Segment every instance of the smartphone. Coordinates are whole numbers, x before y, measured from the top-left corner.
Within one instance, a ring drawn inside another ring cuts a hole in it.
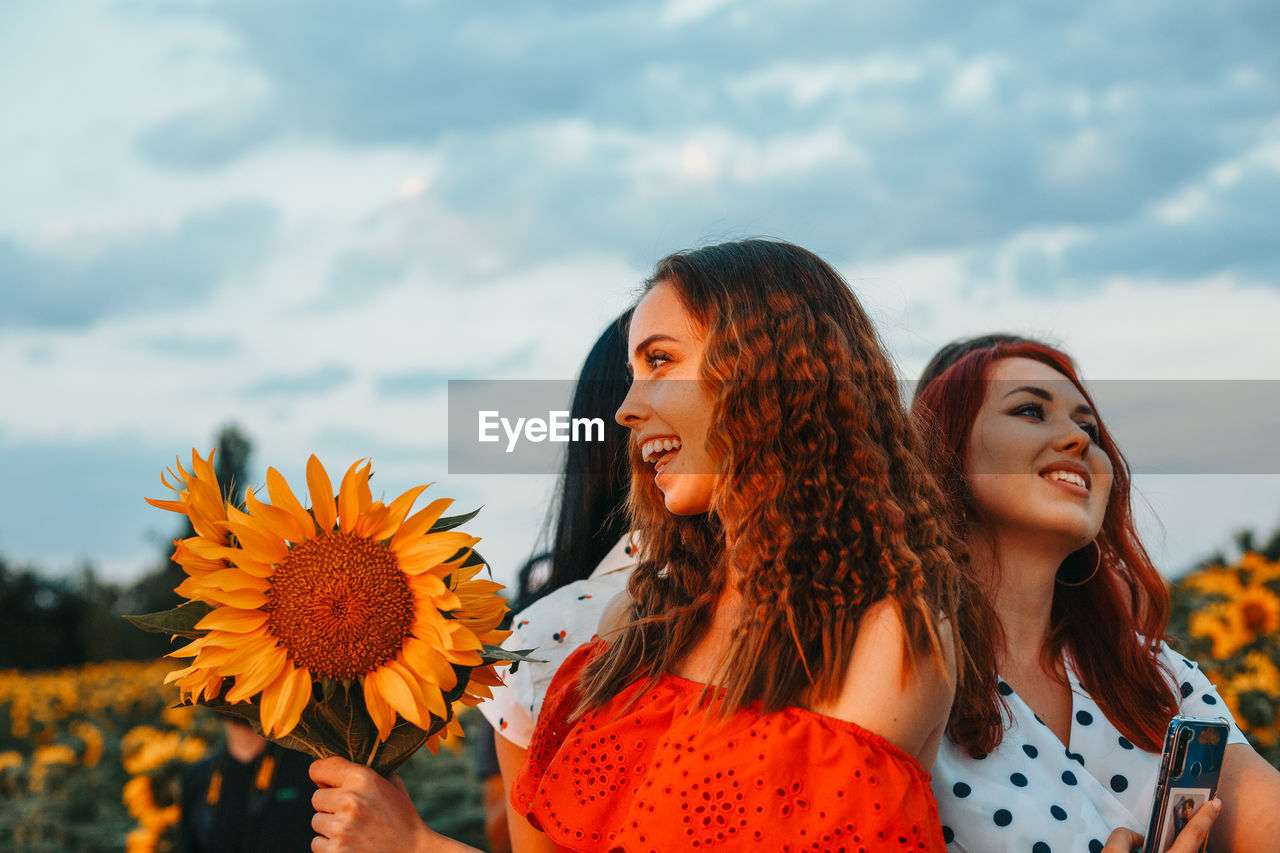
[[[1179,715],[1172,718],[1165,739],[1153,805],[1142,853],[1166,853],[1193,814],[1215,795],[1227,742],[1228,726],[1225,720],[1184,717]]]

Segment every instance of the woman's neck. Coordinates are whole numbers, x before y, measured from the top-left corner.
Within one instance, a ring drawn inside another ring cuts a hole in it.
[[[710,621],[706,631],[679,663],[676,674],[694,681],[705,683],[715,683],[719,664],[732,642],[734,634],[739,622],[742,596],[736,585],[731,583],[725,586],[717,601],[712,607]]]
[[[992,592],[993,603],[1004,635],[1004,645],[998,654],[1001,670],[1022,669],[1039,665],[1049,636],[1057,570],[1066,555],[1055,543],[1045,543],[1043,535],[1002,532],[994,537],[980,531],[969,538],[970,560],[983,586]]]

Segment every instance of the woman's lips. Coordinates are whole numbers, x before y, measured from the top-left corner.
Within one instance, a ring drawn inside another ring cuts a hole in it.
[[[680,452],[678,448],[672,450],[666,451],[657,458],[655,464],[655,476],[660,474],[670,465],[673,460]]]
[[[1076,473],[1058,470],[1042,473],[1040,477],[1055,486],[1065,490],[1075,496],[1082,497],[1088,497],[1090,493],[1086,480]]]

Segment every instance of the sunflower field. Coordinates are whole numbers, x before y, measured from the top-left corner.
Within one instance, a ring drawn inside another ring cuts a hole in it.
[[[173,849],[178,780],[184,767],[217,746],[222,738],[219,720],[204,709],[174,708],[176,690],[160,686],[172,661],[96,663],[44,672],[0,671],[0,851],[163,851]],[[1234,561],[1221,561],[1187,574],[1171,587],[1173,610],[1171,629],[1175,648],[1196,660],[1217,686],[1236,720],[1266,760],[1280,767],[1280,558],[1269,548],[1267,554],[1250,551]],[[445,748],[435,756],[422,749],[399,770],[423,817],[437,830],[482,849],[485,843],[480,789],[470,755]],[[477,724],[474,711],[461,716],[465,730]],[[461,747],[469,748],[476,739],[465,738]]]
[[[177,690],[160,686],[172,661],[99,663],[47,672],[0,671],[0,851],[175,851],[181,771],[222,743],[221,723],[212,713],[200,708],[173,708]],[[483,810],[473,761],[463,752],[445,748],[435,756],[423,749],[401,768],[401,775],[424,817],[439,831],[478,847],[484,847]],[[471,712],[462,716],[464,729],[473,726],[479,716]]]
[[[1272,764],[1280,768],[1280,560],[1267,558],[1271,555],[1248,550],[1236,561],[1229,564],[1212,564],[1184,576],[1171,589],[1173,609],[1170,630],[1180,651],[1195,660],[1217,687],[1235,719],[1260,754]]]

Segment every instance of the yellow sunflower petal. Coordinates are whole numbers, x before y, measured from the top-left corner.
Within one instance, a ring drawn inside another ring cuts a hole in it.
[[[307,463],[306,474],[316,524],[322,532],[332,531],[337,520],[337,509],[331,482],[323,466],[315,455],[311,455]]]
[[[242,589],[251,589],[264,592],[270,589],[270,581],[245,572],[238,568],[219,570],[201,578],[200,582],[209,586],[227,590]]]
[[[398,531],[411,509],[413,504],[429,485],[421,485],[411,489],[394,500],[382,515],[377,526],[371,525],[366,535],[370,538],[379,541],[390,537]]]
[[[202,630],[212,630],[216,629],[238,633],[245,633],[257,630],[267,623],[268,614],[257,610],[245,610],[229,607],[221,607],[215,609],[201,619],[195,627]]]
[[[144,501],[154,507],[165,510],[182,514],[185,514],[187,510],[186,506],[180,501],[162,500],[153,499],[144,497]]]
[[[272,565],[283,559],[288,552],[287,544],[282,538],[273,535],[251,516],[230,506],[225,526],[236,536],[243,551],[256,560]]]
[[[265,605],[269,599],[263,592],[250,589],[242,589],[228,590],[206,587],[202,594],[202,598],[208,602],[248,610],[259,608]]]
[[[307,539],[315,525],[305,525],[285,509],[261,502],[253,493],[253,489],[245,489],[245,506],[254,519],[271,533],[280,538],[292,542],[301,542]]]
[[[376,687],[387,702],[399,715],[420,728],[425,727],[425,722],[421,713],[419,701],[408,681],[388,663],[367,677],[375,682]]]
[[[389,513],[389,508],[380,501],[374,501],[367,512],[361,513],[353,531],[355,535],[376,541],[388,537],[372,535],[377,531],[385,526]]]
[[[408,572],[416,573],[435,568],[443,563],[452,562],[452,558],[462,549],[468,548],[477,543],[479,539],[464,535],[454,536],[450,533],[437,533],[396,544],[393,537],[392,546]]]
[[[384,699],[370,676],[366,676],[363,685],[363,692],[367,711],[377,727],[380,741],[385,741],[395,723],[395,712]]]
[[[359,460],[352,464],[344,476],[338,494],[338,512],[340,528],[345,531],[354,532],[362,512],[368,509],[373,504],[368,482],[371,469],[371,464],[362,464],[366,460]]]
[[[407,519],[399,528],[393,536],[393,545],[397,545],[427,533],[432,525],[436,523],[448,507],[454,502],[450,499],[442,498],[434,501],[426,507]]]
[[[301,530],[305,532],[305,537],[309,538],[315,534],[315,521],[307,512],[282,475],[273,467],[268,467],[266,481],[271,504],[287,512],[295,518]]]
[[[248,670],[237,677],[235,686],[229,691],[226,698],[228,702],[237,702],[246,700],[259,693],[267,686],[279,678],[289,664],[284,650],[278,648],[269,651],[256,659]]]
[[[407,639],[401,653],[405,666],[420,678],[437,685],[444,690],[452,689],[457,683],[456,673],[441,651],[420,639],[412,637]]]
[[[263,690],[261,704],[261,720],[264,728],[269,734],[279,737],[289,734],[297,725],[302,713],[310,699],[312,682],[309,671],[302,669],[296,669],[290,666]]]

